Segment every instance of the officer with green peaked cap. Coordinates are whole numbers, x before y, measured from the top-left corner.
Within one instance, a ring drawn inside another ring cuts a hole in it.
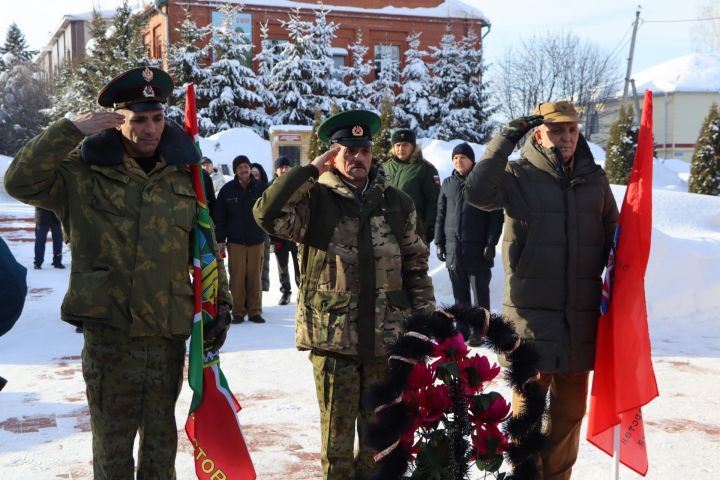
[[[321,448],[320,457],[324,480],[366,479],[371,477],[374,468],[373,451],[361,442],[356,454],[353,448],[356,432],[362,439],[373,412],[363,400],[371,385],[383,378],[387,361],[387,347],[396,342],[406,316],[416,312],[431,312],[435,305],[432,282],[428,274],[428,249],[417,233],[415,208],[410,197],[387,183],[383,167],[372,163],[372,137],[380,128],[380,118],[372,112],[355,110],[340,113],[329,118],[318,128],[318,137],[332,146],[307,165],[293,168],[274,180],[252,209],[256,220],[268,233],[297,242],[302,255],[301,275],[296,314],[296,346],[310,352],[320,413]]]
[[[348,147],[367,147],[373,145],[372,137],[379,131],[381,124],[381,120],[379,116],[371,111],[361,110],[352,110],[333,115],[322,123],[318,128],[318,138],[325,143],[332,144],[337,144]]]
[[[60,310],[62,320],[83,328],[82,372],[85,383],[92,435],[92,478],[99,480],[142,478],[147,479],[174,479],[178,438],[175,409],[182,382],[187,337],[191,334],[194,312],[193,287],[190,281],[188,256],[198,224],[197,205],[189,165],[199,163],[199,154],[190,136],[177,124],[165,118],[164,104],[174,85],[169,75],[155,67],[138,67],[117,76],[100,91],[97,101],[100,109],[56,121],[19,150],[4,177],[6,192],[22,202],[54,211],[61,220],[73,254],[69,286]],[[217,351],[228,334],[232,299],[223,262],[217,264],[219,308],[215,319],[204,324],[203,340],[206,351]],[[209,248],[219,254],[213,233],[207,237]],[[139,436],[136,469],[134,439]]]
[[[137,112],[162,109],[174,87],[173,79],[164,71],[155,67],[138,67],[129,70],[112,79],[100,92],[97,99],[98,106],[116,109],[128,109]]]

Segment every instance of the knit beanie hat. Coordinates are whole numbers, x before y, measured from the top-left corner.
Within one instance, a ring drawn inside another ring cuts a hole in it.
[[[233,160],[232,164],[234,173],[237,169],[238,165],[242,163],[247,163],[245,164],[251,165],[251,163],[248,157],[244,155],[237,155]]]
[[[462,154],[466,156],[475,164],[475,155],[473,149],[468,143],[464,142],[455,146],[452,151],[451,158],[454,158],[455,155]]]
[[[292,167],[292,162],[289,158],[282,156],[275,160],[274,167],[276,169],[280,168],[285,166]]]

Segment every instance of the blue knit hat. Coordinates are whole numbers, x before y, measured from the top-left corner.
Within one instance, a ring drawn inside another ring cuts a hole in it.
[[[468,143],[464,142],[455,146],[452,151],[451,158],[454,158],[455,155],[462,154],[466,156],[475,164],[475,155],[473,149]]]

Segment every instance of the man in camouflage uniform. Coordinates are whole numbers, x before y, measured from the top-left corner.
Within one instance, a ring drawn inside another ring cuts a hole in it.
[[[411,199],[405,194],[387,184],[382,167],[372,166],[372,135],[379,128],[380,120],[373,112],[349,111],[332,116],[319,127],[318,134],[321,140],[334,146],[307,166],[294,168],[275,180],[255,206],[254,213],[258,223],[271,234],[292,240],[300,244],[301,282],[297,308],[296,341],[298,349],[310,351],[321,415],[321,459],[324,479],[368,479],[374,466],[373,453],[361,444],[356,457],[353,452],[356,420],[358,433],[362,439],[366,424],[373,412],[362,400],[369,386],[383,378],[386,362],[386,347],[394,343],[401,329],[403,320],[412,313],[433,311],[435,304],[432,284],[427,272],[428,248],[416,232],[416,215]]]
[[[7,192],[19,200],[56,212],[68,233],[73,260],[69,288],[60,310],[63,320],[85,329],[82,362],[93,435],[94,479],[130,479],[134,477],[133,440],[140,433],[137,479],[175,479],[174,463],[177,447],[177,428],[174,415],[175,404],[181,387],[186,340],[190,333],[194,309],[193,290],[189,278],[191,234],[196,222],[196,201],[188,165],[200,161],[192,140],[175,123],[165,121],[163,104],[173,88],[171,77],[157,68],[135,68],[114,79],[99,93],[98,104],[117,111],[91,112],[77,116],[73,121],[61,119],[27,143],[18,153],[4,177]],[[225,272],[220,262],[220,315],[206,330],[206,349],[218,349],[230,322],[230,299]]]
[[[422,151],[416,143],[416,136],[414,131],[410,129],[396,129],[391,136],[392,147],[389,158],[383,165],[388,184],[403,191],[411,197],[414,203],[417,214],[417,226],[418,232],[429,246],[434,237],[437,209],[437,205],[441,183],[437,169],[429,162],[423,158]]]

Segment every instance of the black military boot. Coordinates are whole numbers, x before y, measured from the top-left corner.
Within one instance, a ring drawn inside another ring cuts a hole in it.
[[[290,302],[291,292],[283,292],[281,298],[278,303],[280,305],[288,305]]]

